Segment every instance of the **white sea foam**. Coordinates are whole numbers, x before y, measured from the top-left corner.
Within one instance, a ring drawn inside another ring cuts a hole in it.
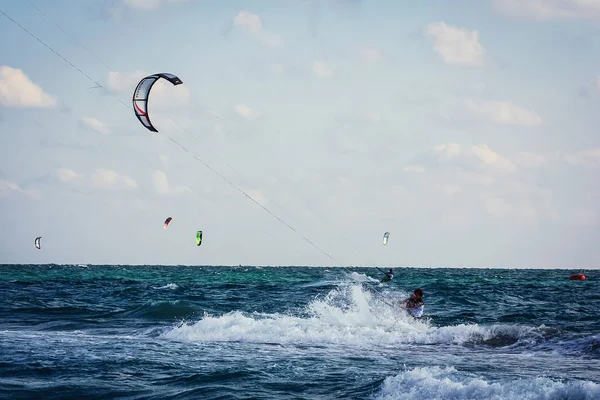
[[[437,327],[426,318],[415,320],[398,307],[399,299],[405,298],[407,294],[400,295],[396,292],[374,292],[367,290],[360,284],[346,282],[328,293],[325,297],[312,300],[306,307],[302,314],[288,315],[281,313],[268,314],[234,311],[220,316],[206,315],[199,321],[182,323],[162,334],[165,338],[184,341],[234,341],[264,343],[329,344],[334,343],[357,346],[374,346],[381,347],[388,343],[392,346],[407,344],[463,344],[469,342],[480,342],[500,336],[507,336],[511,338],[535,338],[542,335],[543,327],[527,327],[512,325],[503,325],[481,326],[477,324],[464,324]]]
[[[174,290],[180,287],[177,284],[173,283],[169,283],[169,284],[159,287],[152,287],[155,289],[169,289]]]
[[[378,400],[392,399],[397,400],[418,398],[431,400],[442,399],[463,399],[526,400],[574,399],[589,400],[600,398],[600,385],[587,381],[569,381],[565,382],[544,377],[513,379],[506,379],[493,382],[477,375],[461,372],[452,367],[443,368],[435,367],[423,367],[401,372],[396,375],[387,377],[384,381],[380,392],[374,398]]]

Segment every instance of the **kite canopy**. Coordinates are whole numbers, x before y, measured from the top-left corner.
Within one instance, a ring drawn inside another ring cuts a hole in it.
[[[388,242],[390,233],[389,232],[385,232],[383,236],[383,243],[385,246]]]
[[[197,231],[196,238],[197,246],[200,246],[202,241],[202,231]]]
[[[41,247],[41,242],[40,244],[41,237],[37,237],[35,240],[35,247],[38,249],[42,248]]]
[[[172,217],[168,217],[164,222],[164,229],[168,229],[167,228],[169,224],[173,218]]]
[[[176,76],[169,73],[158,73],[147,76],[140,80],[133,94],[132,102],[134,111],[137,118],[147,129],[154,132],[158,132],[151,122],[148,112],[148,104],[149,94],[152,87],[161,77],[174,85],[178,85],[184,83]]]

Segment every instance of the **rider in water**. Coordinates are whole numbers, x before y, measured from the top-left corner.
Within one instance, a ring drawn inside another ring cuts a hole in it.
[[[424,302],[422,298],[423,292],[421,288],[417,288],[407,301],[405,305],[401,307],[404,308],[414,317],[418,318],[422,316],[424,306]]]
[[[385,273],[386,277],[382,279],[381,278],[381,282],[387,282],[393,279],[393,270],[391,269],[388,270],[390,271]]]

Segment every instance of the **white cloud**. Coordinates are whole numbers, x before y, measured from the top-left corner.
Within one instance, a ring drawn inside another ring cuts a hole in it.
[[[330,77],[332,76],[332,72],[326,62],[322,61],[314,61],[312,66],[312,70],[314,74],[320,77],[325,78]]]
[[[14,193],[24,194],[25,195],[35,199],[40,199],[40,194],[37,189],[23,189],[17,184],[13,182],[4,179],[0,179],[0,198],[9,196]]]
[[[248,34],[255,37],[260,38],[263,44],[270,47],[283,47],[284,43],[284,40],[282,36],[275,34],[266,32],[261,19],[258,15],[246,10],[242,10],[235,15],[232,22],[232,27],[243,30]]]
[[[554,18],[587,18],[594,19],[600,18],[600,2],[596,0],[501,0],[493,0],[493,4],[500,10],[514,17],[521,17],[530,18],[536,20],[548,20]]]
[[[244,10],[237,13],[233,20],[233,26],[237,28],[241,28],[250,34],[255,35],[262,33],[263,29],[261,18],[257,15],[249,11]]]
[[[426,29],[426,34],[435,39],[435,51],[441,55],[446,63],[451,64],[474,66],[482,66],[484,63],[485,50],[479,42],[479,35],[477,31],[464,29],[449,25],[443,22],[439,22],[429,24]]]
[[[250,107],[244,104],[237,104],[234,109],[236,114],[243,117],[243,118],[250,119],[257,117],[257,113]]]
[[[564,159],[567,163],[576,165],[595,166],[600,166],[600,148],[596,148],[592,149],[586,150],[575,153],[564,154]]]
[[[56,106],[57,102],[56,98],[47,94],[38,86],[32,82],[22,70],[9,67],[10,66],[0,66],[0,104],[8,107],[23,108],[50,108]]]
[[[491,150],[487,145],[483,144],[477,145],[471,148],[472,153],[478,158],[485,164],[489,165],[493,165],[507,171],[516,171],[515,165],[508,159]]]
[[[137,184],[131,177],[125,176],[120,175],[114,171],[106,169],[96,169],[91,178],[92,183],[97,187],[104,188],[110,188],[114,187],[121,186],[132,188],[137,188]]]
[[[142,9],[154,9],[158,8],[161,4],[163,0],[126,0],[122,0],[123,4],[133,8]],[[189,0],[164,0],[166,2],[183,2]]]
[[[128,176],[121,176],[117,179],[124,185],[133,188],[137,188],[137,184],[135,180]]]
[[[157,170],[153,175],[153,180],[156,191],[160,194],[166,195],[167,194],[175,194],[190,193],[192,192],[190,188],[186,186],[177,186],[171,187],[168,180],[168,176],[163,171]]]
[[[154,185],[156,190],[159,194],[167,194],[169,191],[169,185],[167,175],[162,171],[157,170],[153,175],[153,176]]]
[[[165,155],[159,155],[159,160],[161,164],[166,165],[168,164],[168,157]]]
[[[107,169],[96,169],[88,179],[84,180],[85,175],[78,173],[71,169],[65,168],[59,168],[57,171],[57,175],[60,180],[64,182],[68,182],[79,178],[83,178],[79,182],[80,184],[89,185],[95,188],[104,188],[104,189],[121,187],[122,188],[137,188],[138,186],[135,180],[128,176],[120,175],[115,171]]]
[[[64,168],[59,168],[57,171],[58,178],[62,181],[64,182],[69,181],[76,178],[83,177],[83,175],[79,174],[74,171],[70,169]]]
[[[467,101],[467,106],[469,110],[479,117],[486,119],[496,124],[503,125],[538,126],[542,123],[541,117],[532,109],[528,110],[515,105],[513,103],[506,101],[490,101],[479,104],[471,100]]]
[[[101,134],[105,135],[110,133],[110,130],[107,125],[95,118],[91,117],[82,117],[81,121],[83,125]]]
[[[459,165],[470,165],[477,166],[482,165],[492,166],[500,170],[508,172],[513,172],[517,170],[515,164],[507,158],[500,155],[492,150],[486,144],[480,144],[465,148],[458,144],[454,143],[449,143],[436,146],[433,149],[433,153],[429,154],[430,159],[436,163],[455,162]]]
[[[20,192],[22,189],[16,183],[6,180],[0,180],[0,197],[7,197],[10,193],[15,192]]]
[[[150,93],[150,101],[152,108],[170,106],[168,107],[185,105],[189,103],[190,94],[189,90],[185,85],[185,80],[183,84],[174,86],[169,82],[161,78],[154,84]],[[106,79],[108,88],[114,92],[125,93],[130,96],[140,80],[144,77],[151,74],[137,70],[131,73],[109,72]]]

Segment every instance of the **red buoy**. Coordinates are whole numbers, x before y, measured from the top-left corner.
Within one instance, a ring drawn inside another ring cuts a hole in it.
[[[577,274],[575,275],[571,275],[569,279],[572,280],[586,280],[586,276],[583,274]]]

